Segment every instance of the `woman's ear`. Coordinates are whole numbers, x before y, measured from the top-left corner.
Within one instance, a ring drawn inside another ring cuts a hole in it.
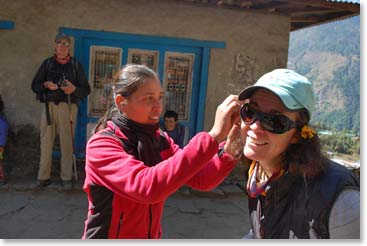
[[[123,96],[119,94],[117,95],[116,95],[115,99],[115,103],[120,112],[123,113],[124,111],[124,107],[127,103],[127,99]]]

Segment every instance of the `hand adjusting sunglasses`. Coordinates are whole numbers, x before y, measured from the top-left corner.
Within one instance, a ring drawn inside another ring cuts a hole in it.
[[[258,111],[253,108],[248,104],[244,104],[241,108],[240,113],[241,118],[244,122],[246,125],[250,125],[259,120],[262,127],[266,130],[272,133],[277,134],[282,134],[288,131],[293,128],[297,128],[298,124],[295,122],[291,120],[286,116],[284,115],[280,115],[264,113],[260,111]]]

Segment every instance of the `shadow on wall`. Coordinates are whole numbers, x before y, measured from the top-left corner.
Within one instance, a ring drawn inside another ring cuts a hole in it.
[[[10,128],[8,134],[4,157],[4,167],[9,181],[18,181],[22,179],[29,181],[36,180],[38,171],[40,156],[40,142],[39,129],[38,129],[31,125],[20,125],[15,128]],[[60,162],[59,158],[53,158],[52,170],[51,175],[51,179],[59,179],[60,166]],[[77,160],[78,177],[80,180],[84,178],[84,159]],[[58,137],[55,140],[54,150],[59,148]]]
[[[11,180],[14,178],[25,178],[31,176],[36,177],[35,175],[37,174],[40,154],[39,147],[40,142],[39,135],[39,130],[31,125],[20,125],[15,128],[10,127],[9,129],[6,147],[5,146],[4,164],[8,179]]]

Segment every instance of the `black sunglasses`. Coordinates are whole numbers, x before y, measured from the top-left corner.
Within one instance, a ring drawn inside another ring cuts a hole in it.
[[[264,113],[260,111],[258,111],[253,108],[248,104],[244,104],[241,108],[240,114],[241,118],[244,122],[246,125],[250,125],[259,120],[262,127],[266,130],[272,133],[277,134],[281,134],[286,132],[293,128],[297,128],[298,124],[295,122],[291,120],[286,116],[284,115],[280,115]]]

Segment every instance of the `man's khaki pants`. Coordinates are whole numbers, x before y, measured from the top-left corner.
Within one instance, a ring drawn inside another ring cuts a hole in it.
[[[56,134],[60,135],[59,136],[61,152],[61,160],[60,165],[61,169],[60,176],[63,181],[68,181],[72,180],[73,168],[73,146],[71,132],[70,117],[70,113],[68,104],[64,102],[60,102],[57,106],[54,102],[49,102],[49,110],[51,122],[51,126],[47,124],[46,111],[46,107],[44,103],[43,106],[40,127],[40,137],[41,147],[40,145],[41,152],[39,170],[37,180],[45,180],[50,179],[51,174],[52,158],[53,147]],[[73,133],[75,132],[77,108],[76,104],[71,104],[71,110]]]

